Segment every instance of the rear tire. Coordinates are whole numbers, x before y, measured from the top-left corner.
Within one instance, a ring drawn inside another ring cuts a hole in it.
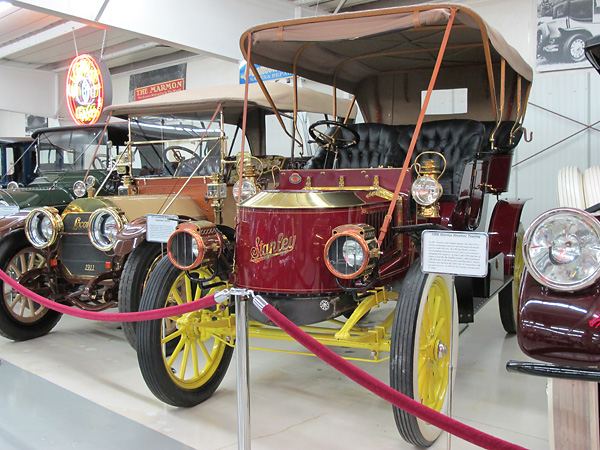
[[[517,320],[520,284],[525,265],[524,266],[523,247],[524,229],[523,225],[519,223],[515,244],[513,251],[514,258],[513,275],[513,280],[498,293],[499,308],[501,320],[504,329],[507,333],[514,334],[517,332]]]
[[[582,62],[585,58],[585,43],[586,37],[580,34],[575,34],[569,38],[565,44],[564,51],[564,56],[568,62]]]
[[[23,341],[43,336],[50,332],[61,318],[62,314],[47,308],[27,298],[2,281],[2,286],[0,306],[0,336],[16,341]],[[42,267],[47,263],[44,256],[39,250],[32,247],[23,234],[18,234],[4,238],[0,246],[0,268],[12,278],[18,281],[22,278],[22,274],[30,270]]]
[[[118,307],[119,313],[126,313],[139,311],[140,302],[144,288],[150,273],[155,267],[162,256],[161,248],[160,244],[144,242],[130,254],[123,268],[119,285],[118,302]],[[123,322],[121,325],[126,338],[130,345],[135,349],[137,348],[137,341],[136,336],[137,322]]]

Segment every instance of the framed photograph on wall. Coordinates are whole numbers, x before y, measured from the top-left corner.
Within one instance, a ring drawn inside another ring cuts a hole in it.
[[[537,36],[536,69],[540,72],[570,69],[589,68],[590,66],[585,56],[584,50],[586,41],[594,36],[600,35],[600,0],[538,0],[537,7]]]

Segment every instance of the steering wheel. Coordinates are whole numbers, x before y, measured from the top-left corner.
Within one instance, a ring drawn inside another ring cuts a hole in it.
[[[345,149],[358,144],[360,141],[360,137],[356,131],[352,129],[347,125],[341,122],[332,120],[321,120],[312,124],[309,128],[309,134],[321,147],[331,147],[334,149]],[[352,139],[345,139],[337,136],[340,128],[349,131],[352,135]],[[331,135],[318,129],[318,128],[323,126],[333,126],[338,127]]]
[[[198,156],[194,152],[188,148],[181,146],[174,145],[168,147],[163,150],[163,159],[168,162],[168,152],[172,150],[175,160],[180,163],[187,159],[191,159]],[[188,158],[184,158],[180,152],[188,153],[191,156]]]
[[[198,155],[194,153],[194,151],[182,146],[175,145],[167,147],[163,151],[163,159],[165,167],[170,175],[175,176],[181,176],[181,174],[179,173],[184,165],[183,163],[191,162],[198,159]],[[168,158],[168,154],[171,150],[173,152],[173,156],[177,165],[171,164]],[[181,152],[191,155],[187,158],[182,156]]]
[[[96,156],[92,162],[91,167],[96,170],[107,170],[108,167],[105,159],[101,159],[100,157]]]

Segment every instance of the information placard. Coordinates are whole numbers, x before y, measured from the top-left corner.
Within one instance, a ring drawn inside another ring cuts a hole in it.
[[[147,214],[146,217],[146,240],[150,242],[166,243],[175,230],[178,223],[177,216],[173,215]]]
[[[479,277],[486,277],[488,270],[488,234],[481,232],[464,232],[427,230],[422,233],[422,243],[421,262],[423,273],[442,273],[460,276]]]

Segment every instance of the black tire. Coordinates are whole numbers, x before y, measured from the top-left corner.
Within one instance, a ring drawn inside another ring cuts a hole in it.
[[[580,62],[585,60],[585,43],[586,37],[581,34],[575,34],[566,41],[564,48],[564,55],[565,59],[569,62]]]
[[[24,341],[45,335],[51,331],[60,319],[62,314],[40,305],[18,293],[8,285],[2,282],[2,286],[0,306],[0,336],[16,341]],[[0,247],[0,268],[14,279],[19,280],[23,272],[22,267],[26,266],[28,270],[41,267],[46,264],[45,258],[41,252],[30,245],[23,233],[17,233],[2,240]]]
[[[452,280],[449,275],[426,274],[421,271],[420,262],[416,261],[410,269],[405,279],[398,299],[391,333],[390,374],[390,383],[392,387],[419,402],[442,412],[447,409],[448,399],[450,354],[456,366],[458,336],[458,314],[456,301],[451,305],[451,292]],[[393,411],[398,431],[405,440],[413,445],[426,447],[432,445],[441,433],[439,429],[393,406]],[[420,389],[419,384],[427,381],[434,388]],[[422,392],[427,392],[429,396],[424,396]],[[440,347],[440,342],[446,346]],[[437,328],[437,333],[432,333]]]
[[[222,310],[204,310],[190,313],[178,318],[187,320],[185,323],[176,323],[170,319],[140,322],[138,328],[138,361],[142,375],[150,391],[160,400],[171,405],[181,407],[192,407],[208,399],[220,384],[228,368],[233,352],[233,341],[234,325],[232,320],[225,328],[226,332],[215,334],[197,324],[230,319],[229,308]],[[140,310],[149,310],[162,308],[174,304],[177,299],[173,294],[174,290],[184,303],[188,301],[185,286],[189,281],[184,272],[172,265],[169,259],[165,258],[157,264],[150,276],[141,299]],[[169,349],[169,341],[161,342],[164,336],[179,336],[175,350]],[[202,291],[194,285],[190,286],[195,300],[211,293]],[[194,374],[192,365],[194,352],[198,361],[198,375]],[[189,357],[184,371],[182,361],[187,351]],[[193,270],[203,277],[208,276],[205,270]],[[206,359],[204,351],[210,354],[211,360]],[[214,289],[220,291],[225,286]],[[191,373],[191,377],[185,377]]]
[[[523,246],[524,230],[523,224],[519,223],[515,245],[513,250],[514,262],[513,281],[503,288],[498,294],[499,309],[502,325],[505,331],[510,334],[515,334],[517,331],[517,317],[519,297],[519,289],[522,276],[524,269],[524,259],[522,250]]]
[[[118,300],[118,309],[120,313],[138,312],[143,291],[149,275],[161,258],[161,248],[160,244],[148,242],[143,242],[140,246],[135,249],[129,256],[123,268],[119,285]],[[135,349],[137,348],[136,337],[137,322],[123,322],[121,325],[126,338],[130,345]]]

